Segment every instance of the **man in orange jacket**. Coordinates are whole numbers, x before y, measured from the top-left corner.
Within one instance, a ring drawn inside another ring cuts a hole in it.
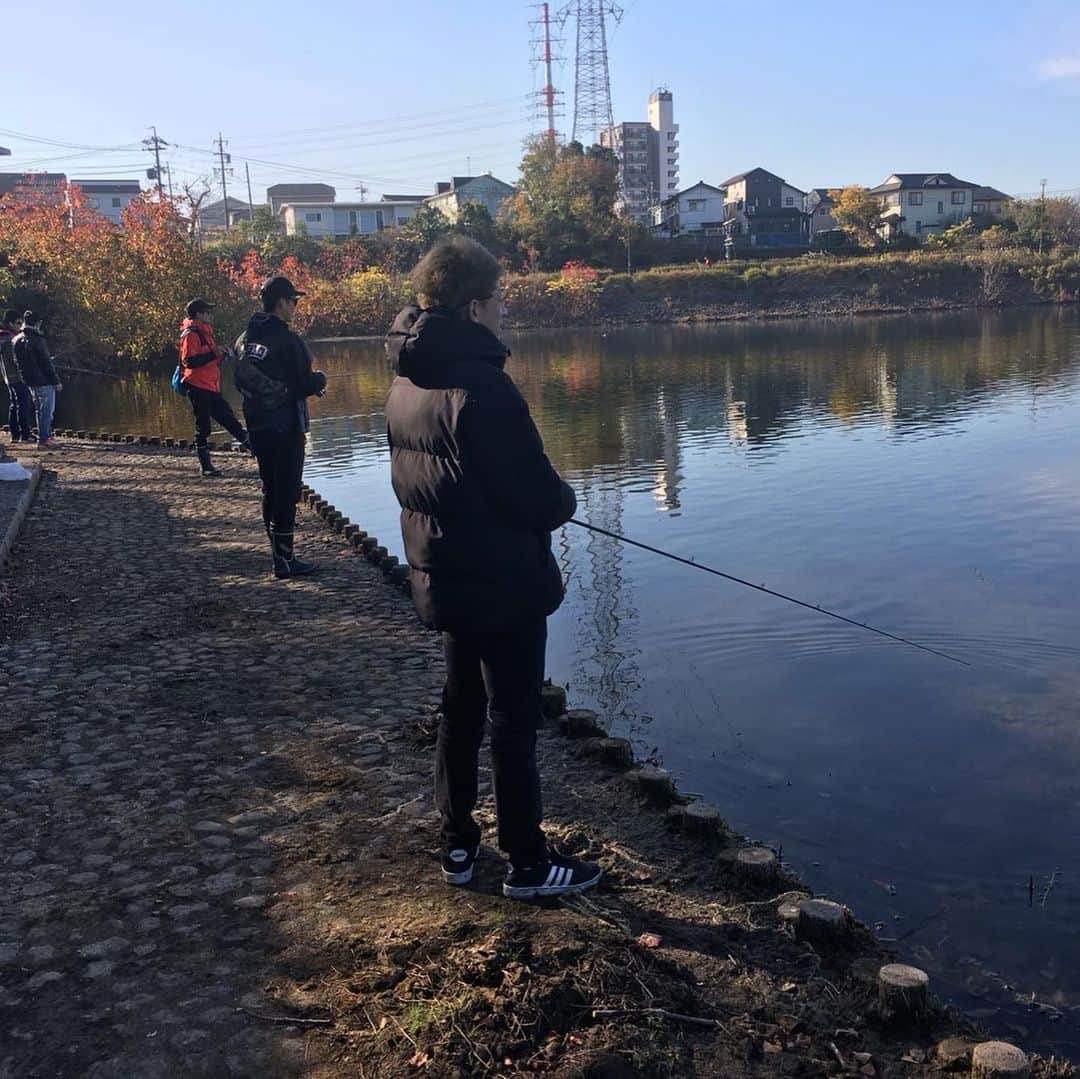
[[[221,476],[221,472],[212,465],[207,442],[213,420],[226,429],[239,442],[250,450],[247,433],[222,395],[220,385],[220,361],[230,353],[215,343],[212,331],[213,309],[215,305],[203,298],[191,300],[186,309],[187,316],[181,324],[179,355],[183,382],[191,402],[195,419],[197,452],[203,476]]]

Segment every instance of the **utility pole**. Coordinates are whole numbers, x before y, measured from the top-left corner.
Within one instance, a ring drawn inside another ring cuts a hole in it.
[[[249,163],[245,162],[245,171],[247,187],[249,210],[250,237],[253,244],[255,240],[254,211]]]
[[[230,226],[227,187],[227,173],[232,171],[226,168],[231,161],[231,155],[226,153],[224,149],[226,143],[220,131],[216,144],[218,148],[220,166],[219,170],[223,195],[224,224],[226,232]]]
[[[154,153],[155,161],[155,166],[152,171],[153,175],[149,177],[155,180],[157,193],[160,200],[163,194],[162,183],[162,169],[160,153],[161,149],[169,145],[166,141],[159,137],[156,130],[156,126],[151,126],[152,137],[141,140],[143,148]]]
[[[542,20],[544,32],[544,46],[545,84],[543,92],[547,115],[547,123],[546,138],[550,144],[554,145],[556,137],[555,130],[555,93],[552,74],[552,57],[549,6],[545,1],[542,5]]]
[[[171,165],[167,162],[164,167],[168,182],[168,190],[170,202],[174,199],[173,182],[172,180]]]
[[[1040,209],[1039,240],[1039,254],[1042,255],[1043,251],[1045,224],[1046,189],[1047,179],[1043,178],[1040,182],[1041,186]]]

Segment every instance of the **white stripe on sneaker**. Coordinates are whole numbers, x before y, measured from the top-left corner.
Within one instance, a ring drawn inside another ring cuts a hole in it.
[[[561,871],[560,868],[552,864],[549,869],[548,875],[544,883],[543,887],[548,887],[555,886]]]

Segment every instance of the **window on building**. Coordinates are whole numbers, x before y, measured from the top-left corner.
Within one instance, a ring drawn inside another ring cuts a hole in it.
[[[944,205],[943,201],[939,201],[937,205],[939,214],[944,214]]]
[[[909,205],[915,206],[919,206],[923,205],[923,192],[919,191],[914,191],[909,193]]]
[[[966,191],[952,191],[952,203],[955,205],[962,205],[966,203]]]
[[[122,199],[119,197],[113,197],[111,203],[113,208],[120,208],[122,205]]]
[[[822,205],[817,211],[819,215],[823,216],[827,216],[828,212],[828,208]]]
[[[668,170],[667,174],[669,178],[671,178],[677,176],[677,170]]]
[[[688,199],[688,212],[703,212],[706,208],[706,199]]]
[[[922,222],[917,220],[915,224],[916,229],[916,233],[921,233],[922,229]]]
[[[794,204],[794,196],[786,196],[785,199],[785,205],[791,208]]]
[[[305,221],[311,223],[317,223],[322,221],[321,213],[317,212],[305,212]]]

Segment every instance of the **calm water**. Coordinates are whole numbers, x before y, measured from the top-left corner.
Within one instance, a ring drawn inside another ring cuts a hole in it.
[[[818,890],[845,900],[964,1006],[1021,1043],[1080,1057],[1080,872],[1080,318],[1072,311],[531,335],[512,338],[512,373],[527,397],[554,464],[578,490],[582,518],[960,655],[973,664],[966,670],[569,526],[555,541],[569,584],[567,601],[553,621],[549,673],[646,751],[655,749],[685,788],[718,803],[736,828],[775,847]],[[333,389],[315,408],[308,481],[401,554],[383,434],[383,400],[392,375],[377,343],[317,345]],[[72,385],[62,398],[59,423],[188,436],[189,416],[159,375]]]

